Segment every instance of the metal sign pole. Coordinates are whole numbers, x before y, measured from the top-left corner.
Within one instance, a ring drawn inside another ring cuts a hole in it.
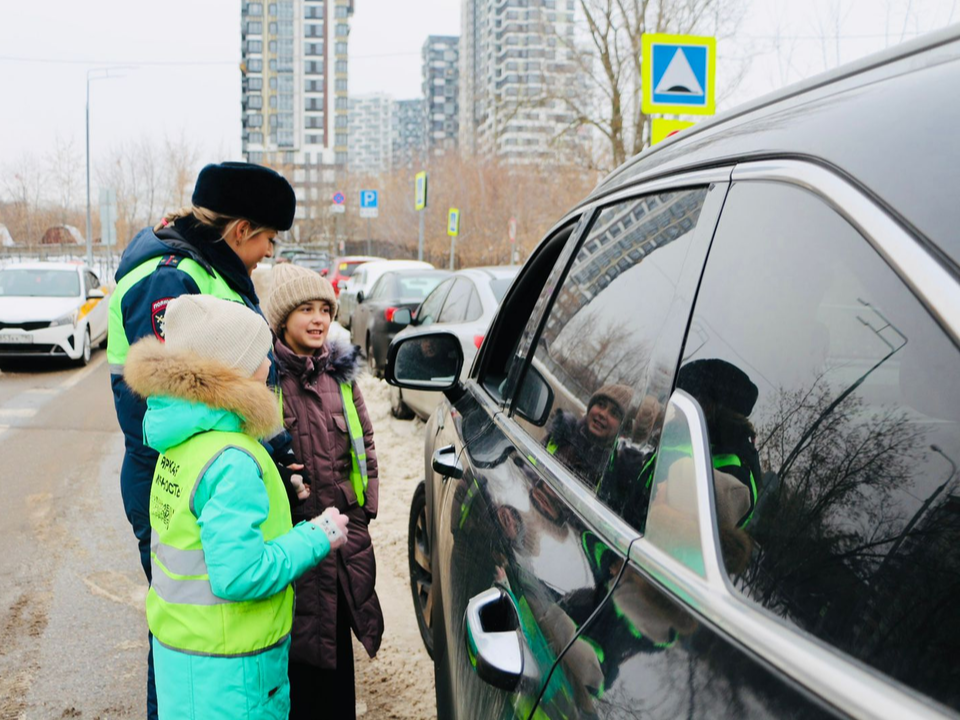
[[[372,245],[371,231],[370,218],[368,217],[366,222],[367,228],[367,254],[368,256],[372,255],[371,249]]]
[[[419,220],[419,233],[418,256],[418,261],[423,261],[424,236],[425,234],[425,209],[421,209],[419,212],[420,217]]]

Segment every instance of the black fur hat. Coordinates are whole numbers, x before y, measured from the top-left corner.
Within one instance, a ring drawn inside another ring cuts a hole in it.
[[[240,162],[224,162],[220,164],[209,164],[202,169],[198,177],[191,201],[195,207],[201,207],[226,216],[245,219],[265,227],[280,231],[291,229],[296,209],[296,196],[289,182],[274,170],[255,164]]]
[[[677,387],[687,392],[699,401],[710,400],[728,407],[744,416],[749,416],[758,398],[759,391],[757,387],[744,372],[729,362],[719,359],[712,358],[697,360],[684,365],[678,374]]]

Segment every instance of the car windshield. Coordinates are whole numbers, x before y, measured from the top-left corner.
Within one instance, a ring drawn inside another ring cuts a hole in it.
[[[408,276],[399,278],[400,297],[406,299],[417,300],[425,298],[439,283],[445,276]]]
[[[503,297],[513,281],[513,277],[507,278],[495,278],[490,281],[490,287],[498,303],[502,302]]]
[[[0,296],[41,297],[74,297],[80,295],[80,284],[78,272],[72,270],[9,268],[0,270]]]
[[[293,257],[292,261],[294,264],[302,266],[312,270],[319,271],[328,268],[330,263],[329,258],[322,256],[310,256],[301,254]]]
[[[338,271],[341,276],[348,277],[352,276],[360,265],[367,261],[358,261],[356,262],[341,262],[338,267]]]

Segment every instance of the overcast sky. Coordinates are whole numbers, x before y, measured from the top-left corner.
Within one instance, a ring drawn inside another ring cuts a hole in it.
[[[117,143],[149,137],[159,146],[164,136],[185,135],[202,148],[202,161],[240,157],[239,0],[37,0],[29,2],[0,1],[0,168],[25,152],[39,157],[49,152],[57,136],[73,144],[82,157],[84,142],[84,110],[87,70],[108,63],[128,63],[137,67],[115,71],[122,77],[91,82],[91,151],[94,167]],[[747,73],[734,92],[726,92],[720,110],[815,73],[870,52],[960,20],[957,0],[740,0],[749,6],[737,38],[720,43],[718,86],[725,92],[724,58],[750,57]],[[399,99],[420,96],[420,49],[428,34],[459,34],[459,0],[357,0],[350,40],[350,93],[384,91]]]

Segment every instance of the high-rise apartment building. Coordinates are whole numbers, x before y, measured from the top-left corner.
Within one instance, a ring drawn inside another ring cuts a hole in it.
[[[396,101],[393,106],[392,125],[392,159],[391,164],[393,168],[403,168],[421,164],[425,150],[425,104],[423,99]]]
[[[392,120],[394,101],[387,95],[380,93],[349,98],[349,122],[348,167],[351,173],[362,173],[377,174],[389,170],[392,162],[393,128]]]
[[[438,155],[458,147],[459,125],[459,38],[455,36],[429,36],[422,47],[422,90],[425,103],[425,137],[428,151]]]
[[[246,2],[241,4],[243,153],[247,161],[267,164],[283,170],[293,184],[298,196],[298,217],[306,217],[311,213],[310,202],[327,193],[321,187],[334,183],[336,167],[346,165],[348,146],[348,99],[347,94],[349,21],[354,12],[354,0],[275,0],[267,2]]]
[[[461,70],[460,75],[460,145],[463,152],[497,156],[508,162],[524,163],[565,162],[575,157],[583,141],[572,128],[573,116],[563,100],[583,91],[583,80],[579,75],[574,48],[576,0],[462,0]]]

